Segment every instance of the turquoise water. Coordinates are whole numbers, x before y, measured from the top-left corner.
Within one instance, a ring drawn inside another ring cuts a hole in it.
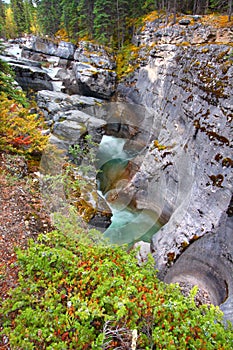
[[[98,154],[97,152],[98,168],[101,170],[97,178],[99,185],[99,189],[108,202],[108,204],[112,211],[113,215],[111,219],[112,223],[111,224],[104,233],[104,235],[111,243],[118,244],[132,244],[137,241],[143,240],[144,241],[150,242],[152,235],[156,233],[161,227],[157,221],[158,217],[156,213],[145,209],[143,210],[132,209],[129,205],[130,200],[127,201],[120,190],[128,181],[122,174],[124,175],[124,171],[127,166],[129,161],[133,161],[132,152],[133,151],[125,151],[124,147],[126,140],[110,136],[104,136],[100,144]],[[116,198],[113,201],[112,198],[117,194]],[[111,196],[111,200],[108,200]]]

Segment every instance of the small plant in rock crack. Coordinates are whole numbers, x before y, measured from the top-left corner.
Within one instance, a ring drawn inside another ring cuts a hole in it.
[[[91,137],[87,135],[84,139],[83,146],[77,144],[69,147],[69,154],[67,155],[63,152],[55,147],[50,145],[43,156],[41,164],[41,170],[44,175],[41,180],[41,187],[44,199],[51,212],[54,212],[66,210],[69,205],[74,205],[83,219],[88,222],[95,213],[98,198],[97,193],[96,176],[97,172],[95,165],[96,160],[95,151],[97,148],[97,144],[93,142]]]
[[[78,170],[83,176],[88,177],[96,177],[96,175],[98,171],[96,168],[96,152],[98,145],[97,143],[92,140],[92,136],[90,135],[86,135],[83,140],[82,144],[75,144],[70,146],[69,149],[69,157],[72,162],[78,166]]]

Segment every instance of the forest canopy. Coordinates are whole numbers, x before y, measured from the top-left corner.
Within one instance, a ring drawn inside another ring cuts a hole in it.
[[[71,0],[10,0],[8,4],[2,0],[0,0],[0,35],[8,39],[32,33],[36,34],[53,36],[58,32],[67,39],[75,42],[79,39],[84,37],[90,40],[95,40],[103,44],[107,44],[113,47],[122,47],[123,43],[131,37],[135,29],[140,23],[140,18],[152,11],[157,11],[161,16],[164,12],[167,16],[170,14],[205,14],[218,11],[228,14],[229,18],[231,17],[233,0],[145,0]]]

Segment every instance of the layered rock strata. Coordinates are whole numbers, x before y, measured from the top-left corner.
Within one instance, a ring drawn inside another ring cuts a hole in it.
[[[30,47],[24,46],[22,50],[22,57],[33,60],[47,62],[49,66],[55,66],[58,68],[55,78],[63,81],[63,92],[70,94],[78,94],[86,96],[91,96],[109,100],[114,93],[116,88],[116,74],[114,70],[115,64],[113,57],[102,47],[88,42],[82,41],[76,46],[71,43],[62,41],[58,43],[47,39],[35,37],[32,41]]]
[[[152,238],[152,249],[160,277],[170,281],[193,281],[196,275],[196,282],[210,290],[212,301],[219,305],[225,301],[222,307],[229,319],[233,320],[232,301],[233,249],[232,245],[233,237],[232,227],[228,223],[232,214],[231,200],[233,191],[232,127],[233,89],[233,68],[232,33],[230,29],[222,30],[221,36],[219,30],[206,28],[199,25],[191,27],[175,26],[158,30],[152,23],[149,33],[147,27],[136,39],[138,44],[147,43],[147,50],[143,45],[140,52],[149,52],[147,58],[140,64],[140,53],[137,62],[140,66],[118,86],[118,96],[128,102],[149,107],[154,110],[155,120],[160,127],[158,135],[148,150],[137,173],[124,190],[134,197],[137,207],[157,210],[165,226]],[[218,43],[224,35],[224,43]],[[210,34],[205,38],[204,32]],[[152,128],[148,122],[147,129]]]

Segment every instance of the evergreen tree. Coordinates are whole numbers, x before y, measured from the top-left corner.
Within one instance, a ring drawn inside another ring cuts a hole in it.
[[[0,36],[3,37],[5,36],[5,16],[6,18],[5,11],[5,6],[2,0],[0,0]]]
[[[116,32],[117,44],[118,48],[121,48],[123,45],[127,34],[126,30],[127,20],[127,16],[129,16],[129,9],[130,1],[124,0],[116,0]]]
[[[35,1],[37,2],[37,6],[38,20],[40,24],[42,33],[45,34],[52,36],[53,35],[57,32],[61,25],[62,9],[61,1],[51,0],[42,0],[40,1]]]
[[[94,35],[95,39],[104,44],[108,44],[112,41],[116,23],[116,9],[114,9],[112,1],[108,0],[96,0],[94,6],[94,10],[93,12],[95,16],[94,19]]]
[[[24,1],[22,0],[11,0],[11,8],[13,12],[13,15],[16,26],[17,34],[19,36],[23,35],[27,30],[26,17],[25,12]]]
[[[24,5],[25,21],[26,32],[29,33],[31,32],[32,25],[34,25],[35,19],[35,8],[32,0],[24,0]]]
[[[87,34],[88,38],[92,39],[94,35],[94,9],[95,1],[89,0],[79,0],[78,10],[78,14],[79,18],[78,17],[79,25],[79,33],[81,37],[85,36]]]
[[[61,21],[62,19],[62,25],[66,31],[68,35],[69,38],[73,38],[74,40],[77,36],[78,30],[78,8],[79,0],[63,0],[61,1],[62,11],[62,16]]]

